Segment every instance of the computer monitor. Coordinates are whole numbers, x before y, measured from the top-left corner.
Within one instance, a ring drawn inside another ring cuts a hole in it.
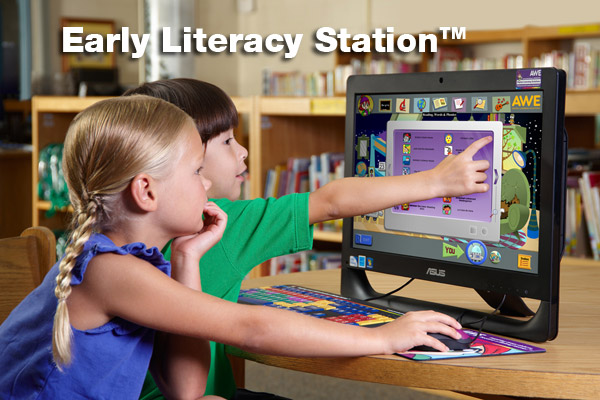
[[[503,299],[501,314],[486,317],[483,329],[489,332],[540,342],[555,338],[558,330],[559,265],[564,244],[564,217],[567,141],[564,122],[565,72],[552,68],[531,69],[474,71],[351,76],[348,80],[345,149],[345,176],[371,177],[412,174],[432,168],[449,154],[458,154],[478,138],[490,136],[494,139],[475,155],[474,159],[487,159],[490,164],[487,174],[488,192],[457,197],[433,199],[397,205],[388,209],[344,220],[342,251],[342,295],[364,299],[378,296],[368,281],[367,271],[433,281],[476,289],[487,303],[496,308]],[[468,309],[397,296],[388,296],[374,302],[403,311],[433,308],[462,319],[463,326],[479,328],[486,313],[479,304]],[[539,299],[539,308],[534,313],[523,303],[522,298]]]

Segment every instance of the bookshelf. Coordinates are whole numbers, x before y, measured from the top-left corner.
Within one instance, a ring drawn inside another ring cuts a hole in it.
[[[249,169],[251,173],[250,198],[263,197],[268,170],[278,165],[286,164],[290,157],[300,158],[331,151],[336,152],[344,152],[345,120],[345,97],[320,98],[316,97],[270,97],[260,96],[254,98],[255,112],[249,135]],[[342,238],[342,232],[322,231],[314,228],[315,249],[339,251]],[[270,269],[269,261],[252,270],[249,277],[255,277],[269,275]]]
[[[250,131],[249,152],[249,168],[252,174],[251,183],[251,198],[262,197],[264,193],[265,180],[268,170],[278,165],[286,164],[289,157],[307,157],[329,151],[344,152],[345,118],[345,98],[341,97],[325,98],[301,97],[256,97],[256,113],[254,129]],[[314,231],[314,240],[341,243],[341,232]]]

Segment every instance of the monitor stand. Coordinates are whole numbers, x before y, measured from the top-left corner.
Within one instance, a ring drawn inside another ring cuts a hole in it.
[[[498,308],[500,314],[513,317],[529,317],[535,315],[535,314],[525,303],[521,297],[512,295],[508,295],[492,291],[482,290],[475,289],[476,291],[488,305],[494,309]]]
[[[465,328],[480,329],[481,319],[487,316],[483,327],[483,331],[535,342],[542,342],[554,339],[558,331],[558,302],[541,301],[538,309],[531,318],[525,319],[499,315],[489,315],[489,313],[415,299],[397,296],[388,296],[380,299],[370,301],[375,304],[403,312],[432,309],[449,315],[457,319],[461,318],[462,324]],[[341,295],[361,300],[382,295],[375,291],[369,281],[365,271],[356,269],[343,267],[341,274]],[[498,305],[498,301],[492,301],[494,308]],[[523,313],[522,307],[516,307]],[[519,297],[517,303],[523,301]]]

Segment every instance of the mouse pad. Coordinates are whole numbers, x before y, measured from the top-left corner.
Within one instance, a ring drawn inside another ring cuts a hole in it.
[[[469,349],[444,352],[437,352],[411,351],[403,353],[397,353],[397,355],[417,361],[436,360],[489,356],[518,354],[541,353],[545,352],[545,349],[482,332],[476,340],[471,344]],[[468,329],[463,329],[464,333],[472,337],[477,337],[477,331]]]

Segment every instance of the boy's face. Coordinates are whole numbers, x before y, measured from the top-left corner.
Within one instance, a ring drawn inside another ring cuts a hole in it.
[[[233,201],[238,199],[240,195],[241,187],[247,167],[245,161],[248,155],[248,150],[236,142],[233,132],[233,128],[208,141],[206,148],[203,175],[211,181],[212,185],[208,192],[209,198],[226,198]]]

